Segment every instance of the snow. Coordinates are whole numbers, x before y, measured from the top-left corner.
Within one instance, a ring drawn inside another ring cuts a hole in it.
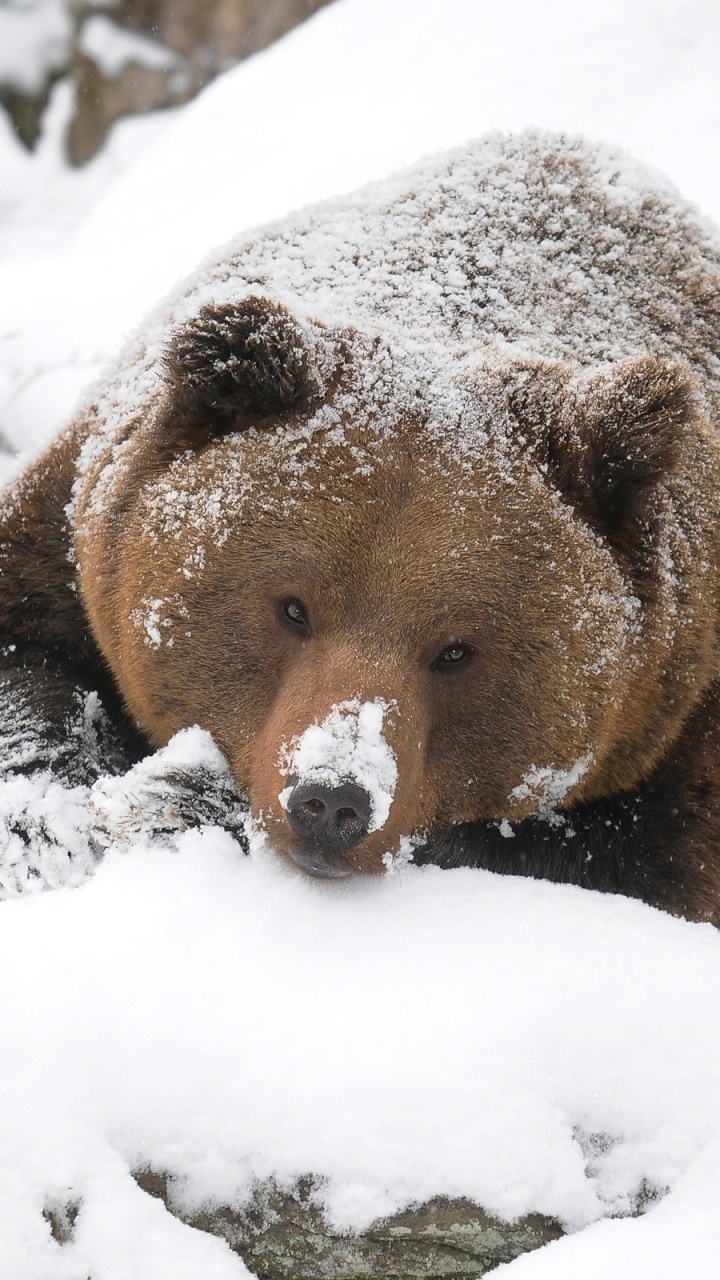
[[[0,10],[0,84],[30,95],[42,92],[47,76],[63,67],[70,55],[71,21],[65,0],[7,0]]]
[[[82,883],[93,871],[95,863],[87,838],[88,820],[88,788],[82,785],[71,787],[63,785],[48,772],[31,778],[20,775],[3,778],[0,788],[0,897]],[[21,823],[25,828],[22,838],[16,830]]]
[[[99,777],[90,790],[86,800],[86,816],[78,834],[92,837],[100,847],[130,847],[140,839],[147,839],[153,826],[152,838],[157,842],[167,843],[174,835],[187,829],[185,818],[178,806],[179,792],[169,782],[190,771],[202,771],[207,784],[215,782],[228,786],[232,785],[230,770],[226,760],[208,733],[197,726],[192,726],[175,734],[166,746],[136,763],[132,768],[122,775]]]
[[[83,25],[80,37],[80,47],[85,54],[92,58],[106,77],[116,79],[128,65],[137,65],[150,68],[171,69],[177,65],[178,61],[171,51],[150,38],[122,28],[103,15],[97,14],[90,17]]]
[[[394,795],[398,774],[396,758],[382,731],[384,717],[391,709],[382,698],[361,703],[357,698],[333,706],[323,722],[309,726],[282,751],[281,773],[303,783],[320,781],[334,787],[348,780],[354,781],[370,795],[372,810],[368,831],[381,829],[387,820]],[[281,804],[287,792],[286,788],[280,794]]]
[[[566,820],[556,810],[556,806],[561,803],[587,772],[593,756],[580,757],[568,771],[534,766],[524,775],[522,783],[515,787],[510,794],[510,799],[520,801],[532,796],[536,804],[536,812],[553,825],[561,824]],[[504,830],[503,834],[509,835],[510,831]]]
[[[256,834],[249,859],[229,836],[210,830],[166,836],[164,845],[119,839],[137,821],[132,798],[153,789],[153,778],[132,775],[119,791],[95,794],[112,846],[93,877],[74,887],[0,903],[0,1079],[0,1280],[228,1280],[248,1274],[222,1243],[186,1227],[135,1186],[129,1171],[142,1162],[179,1174],[188,1203],[238,1197],[258,1177],[315,1174],[332,1221],[354,1228],[417,1197],[466,1194],[505,1217],[533,1210],[558,1215],[576,1234],[497,1270],[511,1280],[715,1280],[720,1243],[720,1039],[715,1011],[720,987],[720,941],[712,928],[673,920],[638,903],[477,872],[408,868],[375,882],[311,883],[279,866]],[[118,126],[107,151],[80,174],[65,170],[59,141],[70,106],[66,86],[57,86],[38,155],[27,157],[0,121],[0,430],[13,448],[38,448],[143,313],[209,250],[247,226],[357,185],[490,129],[565,128],[624,146],[664,172],[709,215],[720,217],[719,135],[720,11],[710,0],[594,0],[584,6],[511,0],[501,8],[482,0],[338,0],[276,46],[220,78],[184,110]],[[41,1213],[44,1203],[82,1201],[73,1243],[57,1246]],[[26,56],[27,85],[60,55],[60,25]],[[644,1183],[660,1197],[641,1218],[621,1217]],[[181,749],[219,771],[209,746],[191,738]],[[50,804],[48,818],[61,821],[62,804]],[[5,24],[27,10],[0,13]]]
[[[640,904],[483,873],[409,868],[394,878],[319,886],[276,865],[259,842],[248,859],[227,836],[210,831],[180,835],[176,848],[111,852],[87,885],[3,904],[0,964],[8,978],[1,989],[3,1108],[0,1117],[0,1177],[13,1191],[0,1220],[1,1276],[240,1276],[243,1271],[208,1237],[192,1239],[134,1187],[129,1170],[144,1164],[178,1174],[184,1207],[233,1198],[271,1174],[288,1181],[313,1170],[325,1178],[317,1193],[338,1228],[357,1228],[405,1203],[437,1194],[471,1195],[503,1217],[535,1211],[557,1215],[578,1235],[514,1266],[523,1275],[643,1277],[713,1277],[720,1237],[715,1199],[720,1171],[720,1031],[712,1015],[720,979],[720,951],[714,930],[677,921]],[[50,1198],[82,1200],[75,1242],[59,1248],[50,1242],[39,1209]],[[607,1224],[605,1215],[630,1212],[641,1185],[660,1198],[646,1217]],[[11,1269],[25,1247],[36,1270]],[[598,1239],[607,1270],[597,1269]],[[691,1270],[678,1269],[680,1246]]]

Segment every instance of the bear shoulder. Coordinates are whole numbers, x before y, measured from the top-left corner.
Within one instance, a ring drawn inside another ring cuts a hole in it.
[[[38,647],[62,659],[82,664],[95,656],[93,642],[78,593],[72,534],[68,513],[74,480],[79,443],[77,430],[66,430],[58,436],[40,456],[18,475],[10,479],[0,496],[0,572],[2,583],[0,595],[0,640],[28,647]]]

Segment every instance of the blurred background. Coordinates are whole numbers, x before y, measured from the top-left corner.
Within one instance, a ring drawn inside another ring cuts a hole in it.
[[[0,459],[43,444],[149,307],[214,247],[251,226],[306,203],[351,189],[433,151],[494,129],[517,130],[530,125],[588,135],[622,146],[663,171],[709,215],[720,221],[720,4],[715,0],[506,0],[501,7],[493,0],[0,0]]]
[[[0,101],[13,123],[19,141],[31,150],[37,143],[53,86],[63,78],[72,85],[72,105],[66,125],[65,146],[68,163],[82,166],[101,149],[113,124],[124,117],[188,102],[209,81],[244,58],[263,49],[330,0],[4,0],[0,7]]]

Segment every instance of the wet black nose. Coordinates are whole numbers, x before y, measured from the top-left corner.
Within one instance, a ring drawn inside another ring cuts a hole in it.
[[[357,846],[367,836],[372,810],[371,797],[364,789],[352,782],[345,782],[335,787],[319,782],[300,783],[291,792],[287,805],[287,818],[294,831],[302,838],[311,858],[319,856],[323,864]],[[306,867],[312,873],[322,875],[330,872]]]

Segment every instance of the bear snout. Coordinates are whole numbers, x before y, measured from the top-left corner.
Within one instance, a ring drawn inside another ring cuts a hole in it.
[[[286,801],[286,817],[290,826],[303,842],[300,848],[290,848],[290,855],[297,865],[311,875],[322,878],[338,878],[352,874],[343,855],[361,843],[368,833],[372,814],[372,800],[368,791],[351,781],[343,781],[335,787],[319,781],[299,782],[291,791]]]

